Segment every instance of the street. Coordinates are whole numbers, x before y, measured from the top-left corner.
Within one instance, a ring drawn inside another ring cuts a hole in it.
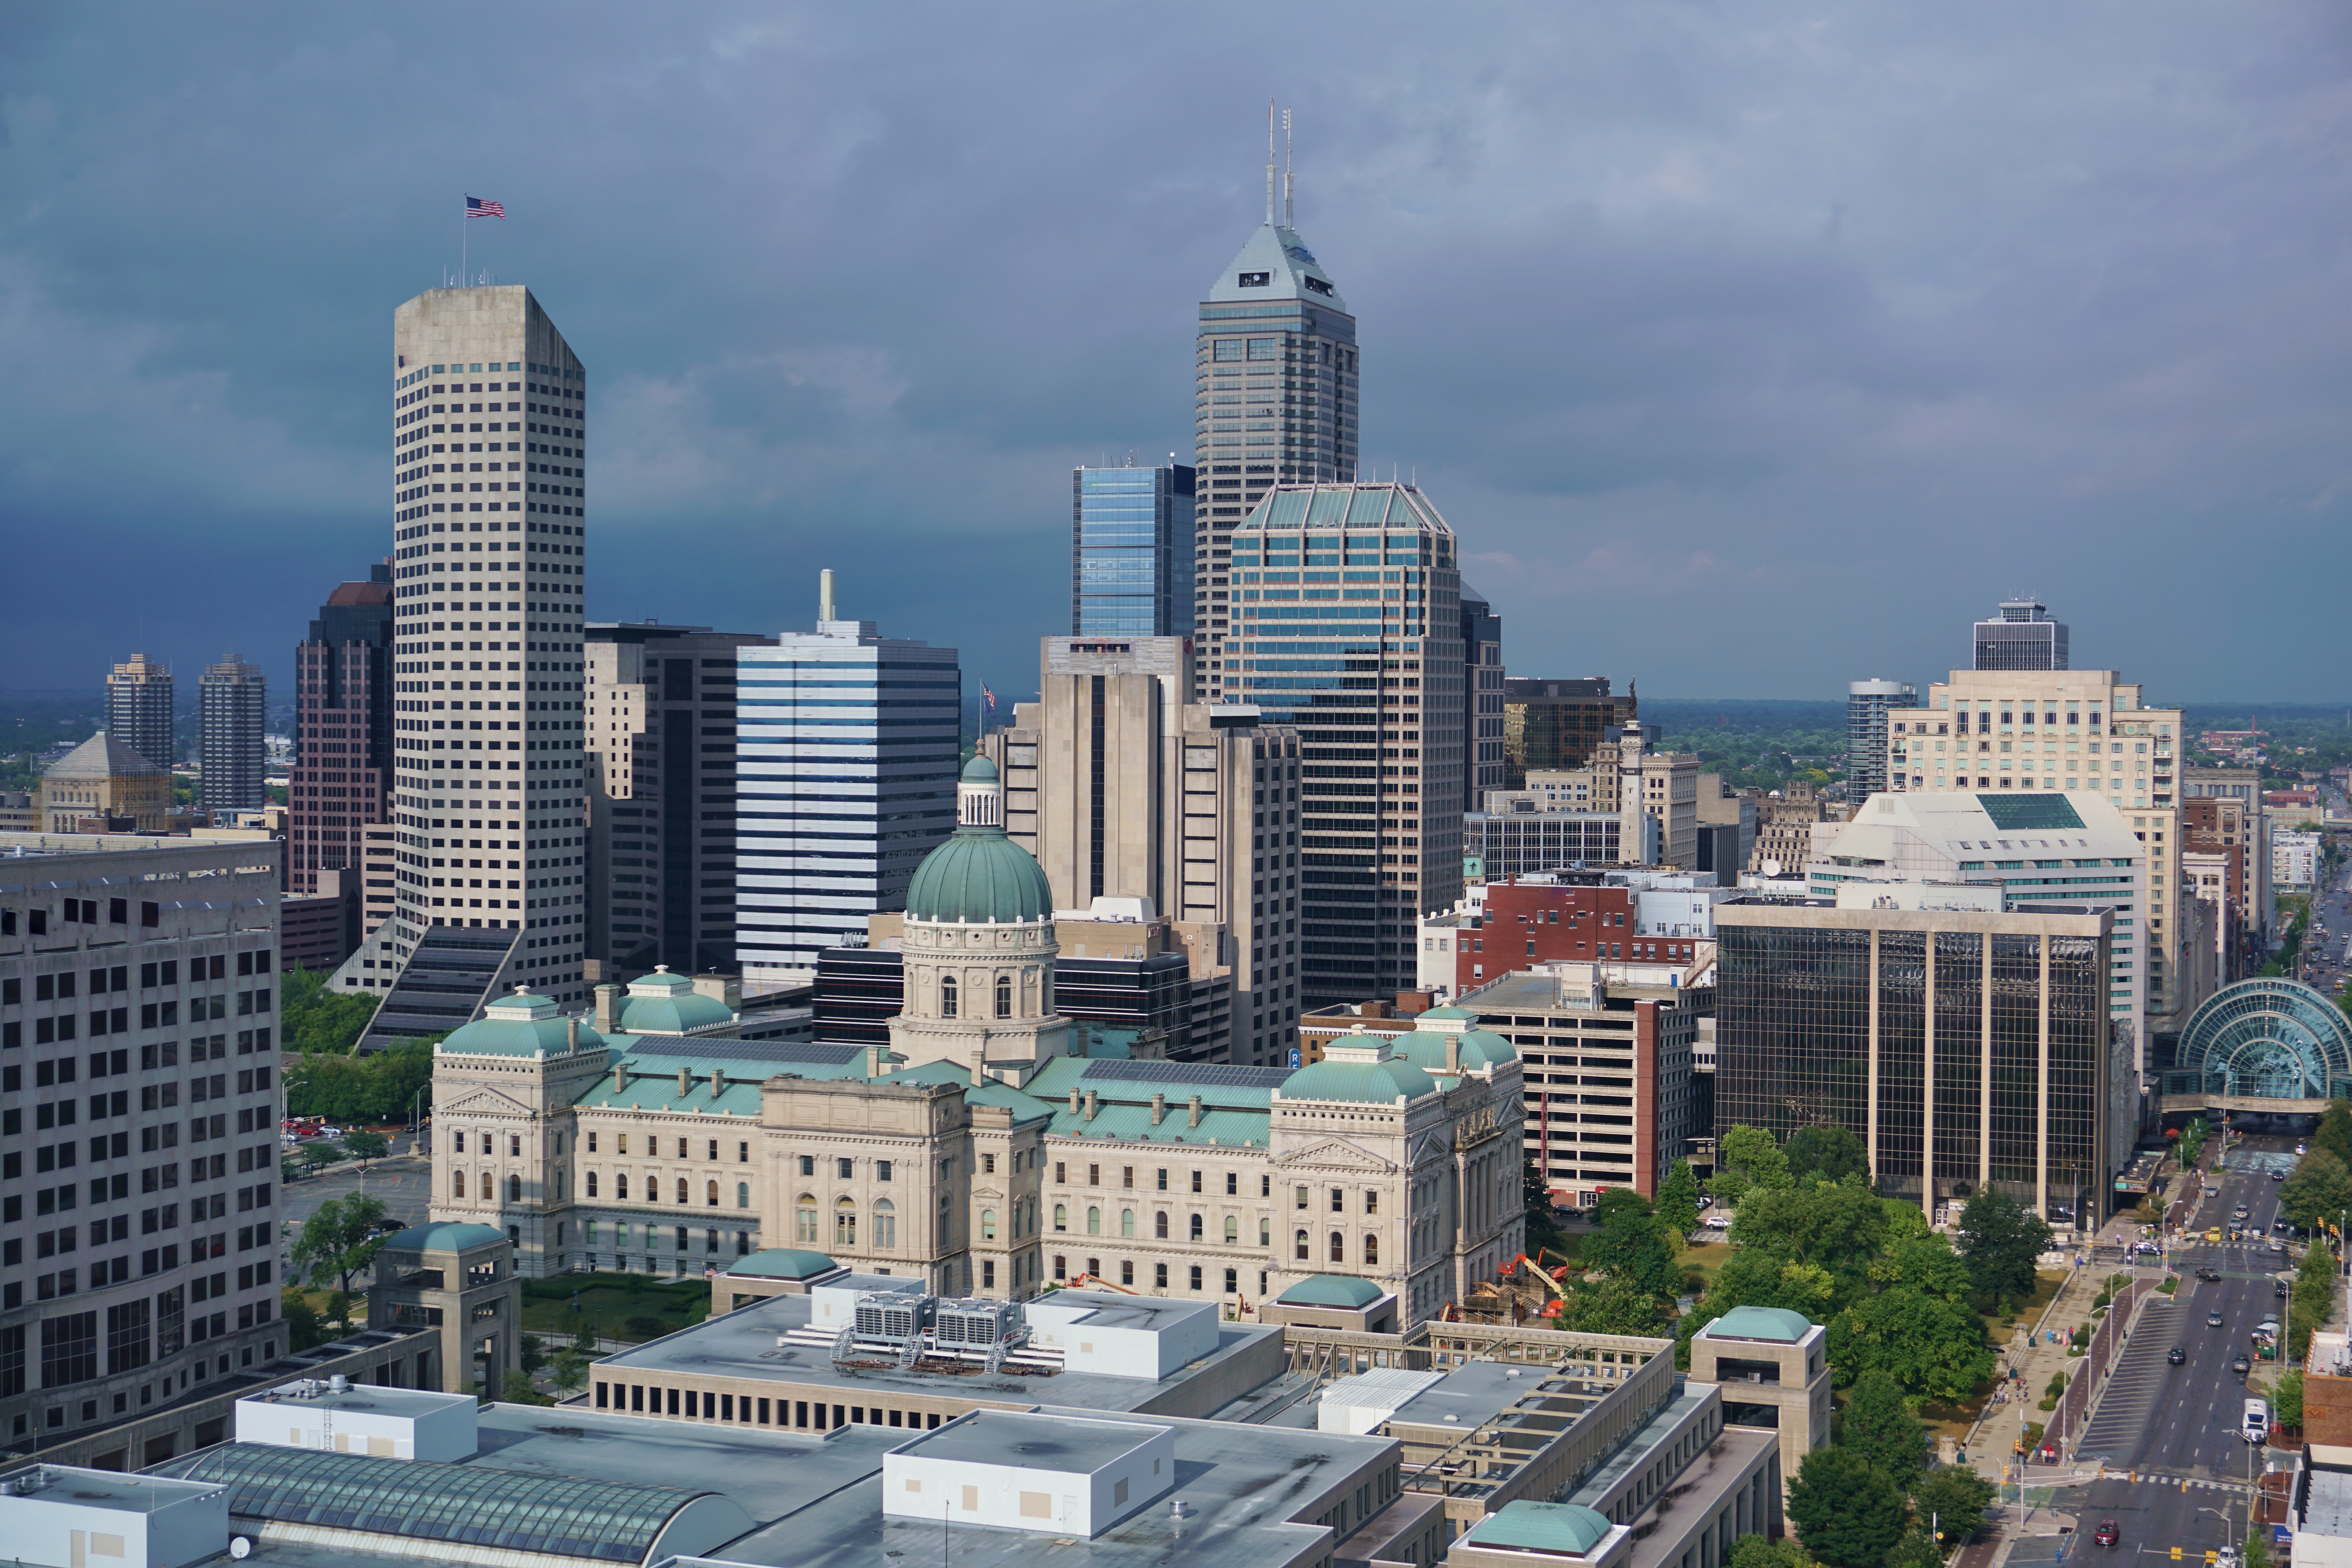
[[[404,1156],[373,1162],[364,1171],[356,1168],[291,1182],[283,1186],[281,1265],[304,1221],[326,1200],[362,1191],[384,1203],[388,1217],[411,1226],[427,1218],[431,1171],[429,1158]]]
[[[2292,1266],[2263,1241],[2189,1245],[2175,1258],[2183,1279],[2173,1301],[2149,1303],[2084,1434],[2079,1457],[2125,1475],[2060,1491],[2054,1506],[2076,1517],[2078,1533],[2113,1518],[2122,1528],[2118,1553],[2169,1559],[2170,1548],[2181,1546],[2186,1561],[2244,1538],[2251,1466],[2286,1467],[2289,1453],[2247,1443],[2238,1434],[2246,1391],[2229,1365],[2233,1356],[2251,1352],[2250,1331],[2265,1316],[2284,1320],[2286,1302],[2274,1295],[2273,1280]],[[2279,1184],[2268,1179],[2272,1165],[2292,1166],[2293,1139],[2252,1137],[2229,1155],[2229,1171],[2209,1187],[2197,1223],[2228,1229],[2231,1209],[2242,1203],[2250,1209],[2249,1226],[2264,1231],[2277,1214]],[[2165,1352],[2177,1343],[2189,1353],[2181,1366],[2168,1365]],[[2198,1282],[2193,1271],[2201,1266],[2220,1272],[2220,1283]],[[2225,1320],[2221,1327],[2208,1327],[2207,1315],[2218,1307]]]

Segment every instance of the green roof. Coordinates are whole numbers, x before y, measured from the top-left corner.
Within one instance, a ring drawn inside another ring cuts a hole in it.
[[[1279,1304],[1357,1310],[1367,1306],[1387,1293],[1375,1282],[1358,1277],[1318,1273],[1288,1288],[1276,1298]]]
[[[908,888],[905,914],[911,919],[939,921],[992,922],[1041,921],[1051,917],[1053,900],[1049,882],[1034,857],[1007,837],[1002,826],[964,825],[925,858],[915,872]]]
[[[1517,1060],[1517,1050],[1500,1037],[1484,1029],[1472,1029],[1454,1034],[1418,1030],[1394,1038],[1391,1046],[1396,1054],[1430,1073],[1444,1073],[1449,1042],[1457,1042],[1455,1059],[1460,1068],[1468,1070],[1486,1069]]]
[[[384,1248],[396,1251],[418,1250],[458,1251],[508,1239],[504,1232],[493,1226],[474,1223],[439,1222],[416,1226],[392,1235],[383,1243]]]
[[[1286,1079],[1279,1090],[1285,1100],[1315,1100],[1392,1105],[1401,1098],[1409,1100],[1437,1091],[1438,1085],[1419,1067],[1401,1058],[1375,1062],[1322,1060],[1301,1068]]]
[[[1794,1310],[1754,1306],[1738,1307],[1709,1323],[1704,1331],[1711,1337],[1726,1337],[1792,1343],[1799,1342],[1814,1327],[1811,1321]]]
[[[1419,1019],[1475,1020],[1478,1016],[1472,1010],[1458,1006],[1445,1006],[1429,1010],[1418,1016]]]
[[[729,1025],[735,1016],[719,1000],[689,992],[676,997],[632,995],[624,1005],[620,1017],[621,1028],[633,1034],[677,1035],[709,1026]]]
[[[1476,1546],[1585,1555],[1604,1541],[1613,1527],[1606,1516],[1584,1505],[1514,1500],[1478,1522],[1468,1533],[1468,1542]]]
[[[812,1251],[785,1248],[768,1248],[736,1259],[725,1271],[731,1275],[794,1279],[804,1279],[833,1272],[841,1266],[825,1255]]]
[[[531,993],[519,985],[515,993],[488,1005],[485,1017],[459,1026],[436,1046],[436,1054],[523,1057],[561,1056],[572,1052],[572,1035],[576,1023],[579,1050],[601,1048],[606,1043],[593,1029],[562,1014],[551,997]]]

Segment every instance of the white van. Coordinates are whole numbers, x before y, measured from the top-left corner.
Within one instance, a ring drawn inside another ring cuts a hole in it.
[[[2242,1437],[2250,1444],[2262,1443],[2266,1439],[2270,1425],[2271,1415],[2268,1402],[2262,1398],[2249,1398],[2244,1401],[2241,1432]]]

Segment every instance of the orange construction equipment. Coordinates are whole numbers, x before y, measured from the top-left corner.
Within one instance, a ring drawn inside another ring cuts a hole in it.
[[[1141,1292],[1130,1287],[1120,1285],[1101,1278],[1082,1273],[1069,1280],[1066,1289],[1099,1288],[1139,1296]]]
[[[1549,1272],[1524,1254],[1519,1254],[1502,1271],[1507,1277],[1513,1274],[1522,1266],[1551,1290],[1555,1299],[1543,1307],[1540,1315],[1547,1318],[1559,1318],[1564,1308],[1566,1292],[1556,1273]],[[1558,1272],[1566,1272],[1565,1267]]]

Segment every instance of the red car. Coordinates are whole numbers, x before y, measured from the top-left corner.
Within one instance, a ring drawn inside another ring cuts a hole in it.
[[[2119,1543],[2119,1529],[2116,1521],[2113,1520],[2102,1520],[2093,1534],[2094,1542],[2102,1547],[2113,1548]]]

